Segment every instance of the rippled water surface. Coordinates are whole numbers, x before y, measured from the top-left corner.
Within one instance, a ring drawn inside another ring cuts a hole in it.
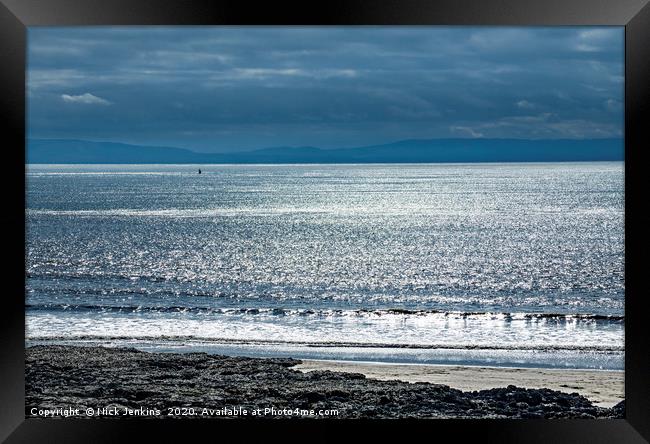
[[[27,178],[27,326],[29,339],[135,342],[163,348],[200,348],[241,353],[406,361],[622,368],[624,288],[624,190],[623,163],[560,164],[202,166],[201,176],[193,166],[124,165],[29,166]]]

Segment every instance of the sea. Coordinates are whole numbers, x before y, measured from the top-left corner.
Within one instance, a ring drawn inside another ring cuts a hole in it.
[[[624,162],[585,163],[274,165],[26,165],[26,344],[51,343],[134,347],[151,351],[203,352],[233,355],[403,363],[623,370],[624,361]]]

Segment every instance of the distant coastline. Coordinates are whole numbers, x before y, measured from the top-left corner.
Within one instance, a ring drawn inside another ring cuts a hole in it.
[[[66,139],[29,139],[27,143],[26,164],[299,164],[348,163],[469,163],[504,162],[560,162],[583,161],[624,161],[624,144],[621,138],[599,139],[559,139],[537,140],[515,139],[481,139],[431,139],[405,140],[387,144],[348,148],[326,149],[314,147],[278,147],[230,153],[201,153],[182,148],[145,146],[108,142],[100,142]]]

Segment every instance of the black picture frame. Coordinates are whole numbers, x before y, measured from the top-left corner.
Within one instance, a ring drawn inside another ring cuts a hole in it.
[[[5,283],[1,310],[0,359],[0,439],[10,442],[104,442],[131,441],[137,437],[164,442],[190,439],[197,432],[216,439],[232,432],[246,443],[254,433],[266,439],[294,437],[311,442],[339,440],[352,429],[362,428],[366,439],[392,436],[396,439],[417,433],[425,439],[438,440],[443,434],[455,440],[479,440],[487,442],[541,442],[637,443],[650,441],[650,335],[644,281],[650,217],[645,214],[649,142],[647,129],[650,122],[650,8],[647,0],[443,0],[365,1],[361,0],[306,2],[294,5],[275,2],[252,3],[227,0],[70,0],[0,0],[0,111],[5,124],[2,174],[4,209],[0,214],[2,227]],[[626,58],[625,63],[625,269],[626,289],[625,320],[625,376],[626,420],[441,420],[411,421],[261,420],[242,423],[238,421],[128,419],[124,420],[92,419],[25,419],[24,400],[25,318],[24,292],[25,222],[25,106],[26,28],[35,26],[121,25],[365,25],[625,25]]]

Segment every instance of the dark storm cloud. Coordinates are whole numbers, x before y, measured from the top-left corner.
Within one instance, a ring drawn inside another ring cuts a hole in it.
[[[29,136],[44,138],[78,138],[182,146],[205,150],[231,150],[283,145],[348,146],[380,143],[409,138],[460,137],[575,138],[622,136],[623,121],[623,28],[549,28],[409,27],[287,28],[145,27],[141,28],[30,28],[29,33],[28,98]]]

